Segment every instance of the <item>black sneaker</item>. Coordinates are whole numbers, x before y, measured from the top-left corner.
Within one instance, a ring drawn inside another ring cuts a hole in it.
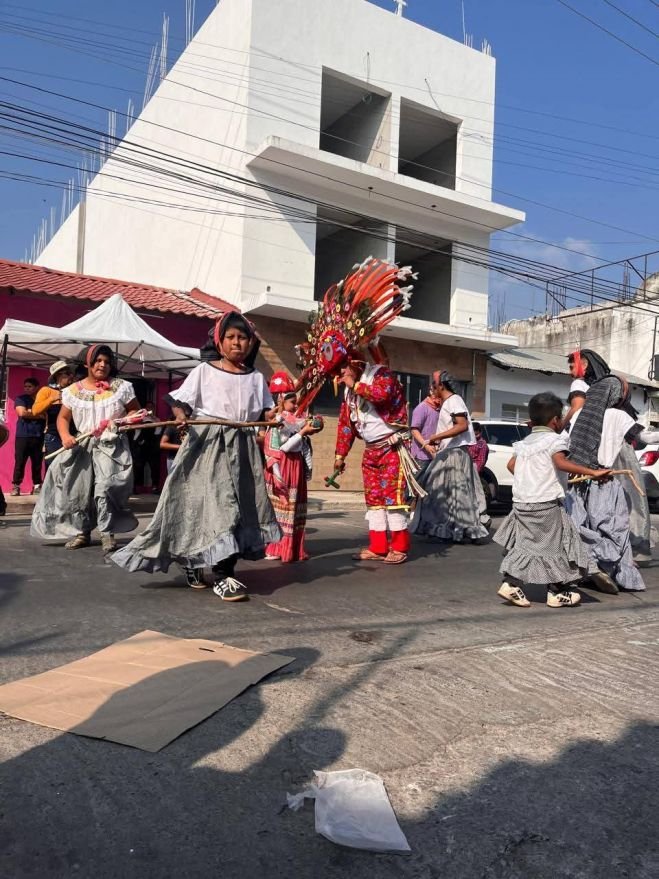
[[[194,589],[202,589],[207,588],[207,584],[203,581],[203,568],[183,567],[183,571],[185,576],[187,585]]]
[[[249,599],[246,587],[239,581],[232,577],[225,578],[216,580],[213,585],[213,592],[224,601],[240,601]]]

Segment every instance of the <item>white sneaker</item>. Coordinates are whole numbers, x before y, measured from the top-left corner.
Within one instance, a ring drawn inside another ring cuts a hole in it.
[[[550,591],[547,594],[547,606],[554,608],[574,606],[578,605],[581,600],[581,596],[579,592],[572,590],[565,590],[558,593],[554,593]]]
[[[524,607],[529,607],[532,605],[520,587],[513,586],[507,582],[503,582],[497,593],[499,596],[517,606]]]

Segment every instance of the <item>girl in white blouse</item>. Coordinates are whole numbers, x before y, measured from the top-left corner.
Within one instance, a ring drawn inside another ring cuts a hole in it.
[[[264,377],[249,364],[257,340],[252,325],[239,313],[229,312],[218,321],[213,334],[214,358],[194,368],[180,387],[167,399],[181,423],[191,413],[193,418],[165,485],[153,518],[146,530],[113,556],[114,562],[130,571],[167,571],[171,563],[177,563],[184,569],[189,586],[204,589],[203,568],[211,567],[214,575],[213,592],[225,601],[238,601],[247,598],[247,588],[233,575],[238,558],[263,558],[266,544],[280,539],[281,533],[266,491],[261,454],[254,428],[229,427],[217,424],[194,425],[194,419],[215,418],[240,423],[259,421],[274,404]]]

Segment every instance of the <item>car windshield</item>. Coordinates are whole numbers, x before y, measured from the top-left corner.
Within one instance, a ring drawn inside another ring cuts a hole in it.
[[[488,444],[497,445],[510,446],[514,443],[525,437],[529,434],[530,430],[526,425],[500,423],[502,424],[492,424],[482,425],[482,433]]]

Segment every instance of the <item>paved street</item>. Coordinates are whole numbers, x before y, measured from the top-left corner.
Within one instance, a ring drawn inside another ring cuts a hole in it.
[[[0,533],[1,680],[9,681],[69,662],[149,627],[175,636],[217,639],[239,647],[292,654],[297,659],[157,754],[61,733],[0,716],[1,875],[8,877],[207,877],[251,879],[326,877],[437,877],[443,879],[604,879],[611,876],[650,879],[659,875],[656,822],[659,805],[657,671],[659,664],[659,566],[646,570],[647,593],[610,596],[587,591],[581,608],[549,610],[538,592],[530,610],[507,607],[497,598],[499,550],[495,545],[476,547],[415,542],[411,563],[400,567],[352,563],[350,553],[361,544],[365,524],[360,512],[325,509],[310,516],[310,562],[286,567],[264,562],[240,567],[253,595],[249,604],[225,605],[207,591],[193,592],[175,575],[128,575],[103,563],[99,547],[72,553],[31,542],[25,524],[12,520]],[[315,769],[364,767],[382,775],[413,852],[408,855],[382,855],[339,848],[314,833],[312,804],[296,814],[282,809],[286,793],[303,789]]]

